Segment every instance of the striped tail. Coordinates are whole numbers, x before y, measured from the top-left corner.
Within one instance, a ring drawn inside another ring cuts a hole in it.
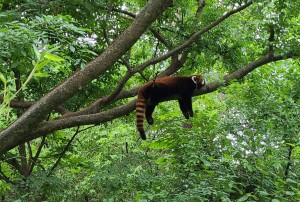
[[[144,129],[144,124],[145,110],[146,106],[145,102],[145,98],[138,96],[138,98],[136,102],[136,125],[138,132],[139,130],[140,136],[143,140],[146,140],[146,137]]]

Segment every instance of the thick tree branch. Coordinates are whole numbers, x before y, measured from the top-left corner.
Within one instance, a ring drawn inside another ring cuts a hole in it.
[[[214,22],[210,25],[197,32],[190,37],[186,42],[174,49],[170,51],[164,55],[154,58],[142,64],[138,67],[137,67],[131,72],[127,73],[127,74],[122,80],[120,84],[115,91],[111,96],[107,96],[96,101],[93,104],[78,112],[70,113],[65,116],[66,117],[79,115],[95,113],[97,112],[102,108],[111,102],[115,96],[116,96],[120,93],[122,89],[120,87],[124,86],[126,81],[136,72],[141,71],[147,67],[167,59],[171,56],[177,55],[177,52],[185,48],[186,48],[192,43],[201,35],[208,31],[226,19],[232,15],[246,8],[252,4],[251,0],[250,2],[231,11],[226,14]],[[170,75],[175,72],[168,72],[170,73],[161,74],[160,76]],[[181,54],[186,57],[188,53],[186,51]],[[204,7],[205,2],[200,1],[199,4],[200,4]],[[115,11],[121,12],[123,10],[115,9]],[[135,17],[135,15],[131,13],[130,17]],[[137,88],[136,90],[130,90],[136,92],[137,92]],[[172,60],[172,62],[177,61],[179,60]],[[122,91],[124,92],[120,94],[123,94],[127,91]],[[124,13],[128,15],[128,12]],[[121,97],[123,96],[118,96]]]
[[[9,106],[13,108],[17,108],[24,109],[28,108],[34,104],[36,102],[28,101],[12,100],[9,102]],[[3,96],[0,96],[0,103],[3,103],[4,99]]]
[[[122,96],[120,96],[120,93],[123,92],[122,90],[128,80],[137,72],[139,72],[146,68],[145,66],[140,66],[135,68],[134,68],[129,72],[122,78],[114,91],[114,92],[107,96],[101,98],[97,100],[89,106],[79,111],[71,113],[66,114],[63,118],[80,115],[97,113],[98,112],[103,108],[112,102],[114,102],[122,98]],[[170,75],[177,71],[178,70],[182,67],[187,58],[187,53],[185,53],[180,56],[180,59],[178,59],[179,55],[175,55],[172,57],[172,61],[169,67],[164,71],[160,74],[159,73],[158,77]],[[134,91],[137,92],[137,89]],[[128,96],[131,97],[133,96]]]
[[[143,10],[139,13],[130,26],[100,55],[94,60],[88,64],[84,70],[77,72],[38,101],[31,107],[16,121],[6,129],[0,133],[0,154],[23,142],[24,138],[29,139],[25,137],[30,134],[33,128],[39,124],[44,118],[48,114],[54,109],[62,103],[63,103],[77,92],[84,86],[91,82],[92,80],[97,78],[107,70],[127,52],[147,29],[165,9],[172,4],[172,0],[150,0],[146,5]]]
[[[132,101],[124,105],[102,112],[94,114],[77,116],[59,120],[59,119],[46,122],[40,124],[39,128],[36,130],[32,132],[30,136],[27,136],[28,139],[34,139],[38,137],[42,134],[50,134],[50,133],[61,129],[84,125],[98,124],[113,120],[113,119],[127,115],[132,112],[135,108],[135,100]]]
[[[38,128],[33,132],[31,136],[28,136],[29,139],[23,140],[26,141],[31,140],[41,136],[46,135],[55,131],[62,129],[83,125],[98,124],[113,120],[113,119],[127,115],[132,112],[135,108],[135,99],[133,101],[118,107],[102,112],[90,115],[84,115],[66,118],[67,119],[53,120],[40,124]],[[208,84],[194,93],[194,96],[196,96],[216,91],[219,87],[229,85],[231,80],[240,79],[242,78],[257,68],[268,63],[277,61],[285,59],[287,56],[292,57],[296,56],[300,57],[299,53],[295,54],[289,53],[283,56],[283,55],[272,57],[268,54],[236,71],[223,77],[225,79],[222,81],[218,81],[212,82]],[[167,100],[179,99],[177,97],[172,97]],[[132,96],[136,95],[136,91]]]
[[[27,109],[36,103],[35,101],[29,101],[15,100],[11,100],[9,103],[9,107],[19,109]],[[61,106],[58,106],[55,110],[58,112],[63,115],[64,114],[68,113],[68,110],[64,108],[64,107],[60,105]],[[3,96],[0,96],[0,103],[3,103],[4,100]]]
[[[232,15],[248,7],[252,4],[252,1],[249,1],[249,2],[233,10],[232,10],[221,17],[220,18],[209,25],[205,27],[199,31],[190,36],[190,38],[186,41],[180,45],[164,54],[160,56],[154,58],[140,65],[141,69],[142,68],[155,64],[165,60],[173,55],[178,53],[183,50],[187,48],[196,40],[203,34],[210,30],[228,18]]]

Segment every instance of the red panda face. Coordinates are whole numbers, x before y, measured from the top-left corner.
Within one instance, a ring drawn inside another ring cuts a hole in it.
[[[199,89],[205,85],[205,79],[200,75],[194,75],[191,77],[194,83],[196,84],[197,88],[198,89]]]

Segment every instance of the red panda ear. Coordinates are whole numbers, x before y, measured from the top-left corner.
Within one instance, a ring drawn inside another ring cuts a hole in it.
[[[197,76],[192,76],[191,78],[193,82],[197,85]]]

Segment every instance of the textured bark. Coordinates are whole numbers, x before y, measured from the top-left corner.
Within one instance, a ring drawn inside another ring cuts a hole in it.
[[[128,103],[118,107],[102,112],[94,114],[86,115],[82,115],[49,121],[41,124],[37,129],[33,131],[32,135],[26,137],[29,139],[24,139],[24,141],[28,141],[50,133],[58,130],[82,125],[97,124],[102,123],[127,115],[135,110],[135,100]],[[202,88],[196,91],[193,96],[198,96],[204,94],[210,93],[214,91],[223,86],[229,85],[231,80],[236,80],[241,79],[245,76],[253,71],[257,68],[269,63],[284,59],[288,56],[290,57],[295,56],[300,57],[296,54],[288,54],[284,57],[280,56],[273,57],[272,55],[268,54],[251,63],[250,63],[242,68],[235,71],[230,74],[226,75],[222,81],[217,81],[209,83]],[[139,89],[137,88],[131,91],[123,92],[123,94],[120,94],[123,98],[132,97],[136,95]],[[164,101],[178,99],[178,97],[173,96]]]
[[[171,5],[172,1],[168,0],[153,0],[148,2],[144,8],[136,17],[130,26],[100,55],[94,60],[88,64],[84,70],[77,72],[34,104],[16,121],[6,129],[0,133],[0,154],[22,143],[32,133],[34,128],[43,120],[45,116],[62,103],[71,97],[84,86],[93,80],[97,78],[107,70],[124,54],[128,51],[147,29],[151,24],[163,12],[165,8]]]
[[[87,65],[86,69],[75,74],[36,103],[29,103],[33,105],[21,118],[0,134],[0,155],[12,148],[20,144],[33,139],[50,134],[55,131],[76,126],[95,124],[103,123],[130,114],[135,108],[135,101],[101,112],[98,111],[108,105],[107,101],[112,102],[126,98],[133,97],[137,94],[139,87],[128,90],[121,90],[126,82],[134,72],[136,68],[128,68],[128,75],[125,75],[115,90],[111,95],[105,96],[96,101],[91,105],[75,113],[71,112],[64,116],[58,119],[42,122],[44,116],[53,110],[59,108],[59,105],[69,98],[81,88],[95,78],[99,77],[103,73],[127,51],[138,39],[141,35],[162,11],[168,5],[168,1],[151,1],[140,14],[136,16],[131,26],[121,35],[98,57],[93,61]],[[190,45],[201,35],[216,26],[230,16],[251,5],[251,0],[250,2],[227,13],[214,22],[210,25],[195,33],[185,42],[177,47],[162,55],[145,62],[138,67],[138,71],[147,67],[151,64],[155,64],[168,58],[172,57],[172,64],[158,76],[163,76],[172,74],[182,67],[187,58]],[[223,80],[208,83],[205,87],[195,92],[194,96],[212,92],[223,86],[228,85],[232,79],[240,79],[257,68],[265,64],[276,61],[294,57],[299,57],[299,53],[288,53],[283,55],[275,56],[271,53],[266,55],[228,75],[224,76]],[[66,113],[65,109],[61,109],[62,113]],[[172,97],[167,100],[176,99],[176,97]],[[161,37],[154,34],[157,39]],[[177,55],[181,52],[180,56]]]

